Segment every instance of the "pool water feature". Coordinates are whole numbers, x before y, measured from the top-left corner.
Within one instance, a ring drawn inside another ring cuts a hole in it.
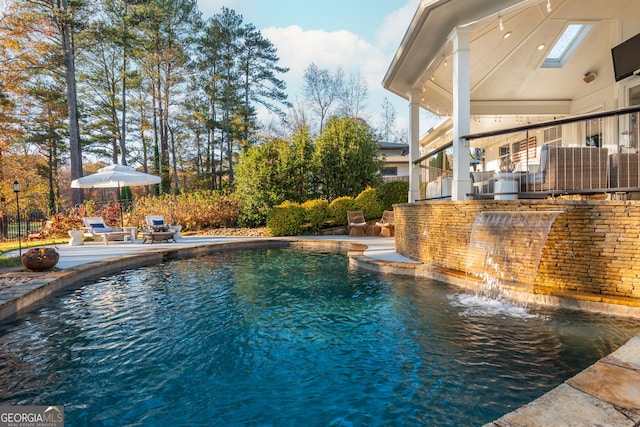
[[[478,293],[488,298],[499,299],[511,299],[511,289],[532,293],[540,259],[550,230],[554,220],[562,212],[558,211],[488,211],[477,214],[472,229],[467,258],[467,280],[472,281],[469,287],[475,288]]]
[[[496,310],[458,289],[428,280],[353,271],[343,255],[271,249],[223,253],[201,258],[177,261],[111,276],[61,296],[31,312],[0,325],[0,405],[64,405],[66,426],[285,425],[336,426],[385,425],[482,425],[539,396],[612,351],[640,330],[640,322],[575,312]]]

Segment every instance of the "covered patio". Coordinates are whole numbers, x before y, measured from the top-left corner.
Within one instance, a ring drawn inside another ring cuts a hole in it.
[[[633,1],[586,2],[579,0],[450,0],[421,2],[383,81],[384,87],[409,101],[410,117],[410,156],[411,162],[409,202],[427,199],[467,200],[474,198],[520,199],[553,197],[564,194],[604,194],[606,198],[636,199],[640,190],[637,176],[640,165],[638,158],[640,87],[640,58],[637,69],[627,55],[614,61],[611,51],[625,42],[639,40],[640,19]],[[440,125],[423,134],[419,124],[422,109],[444,117]]]

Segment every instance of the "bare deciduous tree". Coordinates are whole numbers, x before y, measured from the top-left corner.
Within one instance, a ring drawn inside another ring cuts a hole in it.
[[[342,97],[341,115],[346,117],[359,118],[363,110],[366,106],[366,100],[368,96],[368,85],[365,77],[358,72],[351,72],[345,82]]]
[[[311,63],[305,70],[304,75],[304,95],[311,104],[314,111],[319,117],[319,133],[322,133],[325,121],[329,117],[332,110],[343,97],[344,89],[344,74],[340,69],[332,73],[328,70],[319,68],[315,63]]]

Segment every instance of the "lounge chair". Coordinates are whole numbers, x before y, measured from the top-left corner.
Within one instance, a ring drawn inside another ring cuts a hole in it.
[[[394,212],[391,210],[385,210],[382,217],[380,221],[376,222],[376,226],[380,227],[381,229],[380,233],[380,237],[395,237],[394,222]]]
[[[148,239],[151,243],[155,242],[170,241],[176,242],[175,238],[176,230],[172,229],[172,226],[165,223],[163,216],[156,215],[146,216],[147,230],[142,232],[144,244]]]
[[[347,211],[347,217],[349,232],[349,236],[354,237],[362,237],[366,235],[366,229],[368,225],[365,220],[364,216],[363,211]]]
[[[101,217],[84,217],[83,220],[86,231],[97,241],[102,240],[106,246],[109,241],[126,241],[131,239],[131,232],[122,230],[118,227],[113,227],[107,226],[103,218]]]

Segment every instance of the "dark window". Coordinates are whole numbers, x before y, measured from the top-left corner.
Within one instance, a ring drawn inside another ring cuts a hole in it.
[[[397,176],[398,174],[398,168],[396,167],[386,167],[381,170],[381,174],[384,176]]]

